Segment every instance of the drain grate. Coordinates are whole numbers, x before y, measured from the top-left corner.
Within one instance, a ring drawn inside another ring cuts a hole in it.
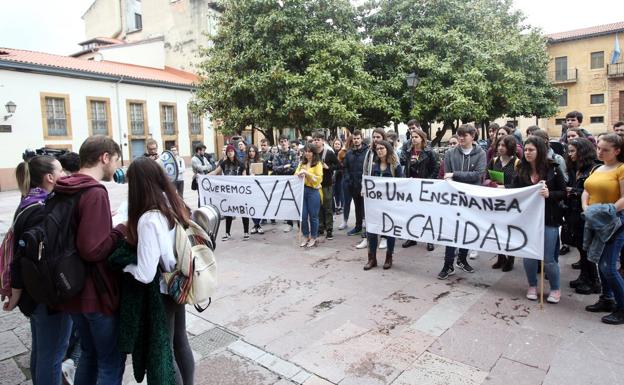
[[[227,346],[233,342],[239,339],[236,335],[230,333],[222,329],[216,327],[192,339],[190,343],[193,350],[199,353],[203,356],[205,356],[219,349]]]

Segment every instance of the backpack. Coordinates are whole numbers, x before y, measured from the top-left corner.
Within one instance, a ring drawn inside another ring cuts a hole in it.
[[[86,266],[80,256],[75,244],[76,225],[75,220],[75,210],[81,196],[87,188],[74,194],[63,194],[56,192],[49,195],[45,202],[45,215],[40,223],[23,232],[22,236],[18,243],[22,273],[24,285],[29,294],[35,301],[49,305],[55,305],[66,301],[80,293],[84,285],[86,277]]]
[[[24,207],[17,215],[14,219],[12,225],[7,232],[0,246],[0,295],[7,296],[11,296],[11,277],[10,272],[15,250],[14,249],[15,241],[14,230],[19,219],[22,218],[24,213],[35,207],[43,207],[43,202],[37,202]]]
[[[211,296],[215,291],[217,283],[217,268],[214,253],[214,244],[205,230],[193,221],[189,219],[189,226],[186,228],[176,220],[174,253],[177,262],[175,270],[170,273],[163,273],[163,277],[167,285],[169,295],[179,304],[192,304],[199,313],[203,311],[211,304]],[[207,306],[202,307],[203,303]]]

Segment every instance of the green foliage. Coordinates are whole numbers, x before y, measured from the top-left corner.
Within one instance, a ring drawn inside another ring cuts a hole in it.
[[[360,42],[355,21],[355,11],[347,0],[227,0],[222,3],[225,10],[220,19],[220,26],[211,46],[204,51],[205,60],[201,66],[202,83],[197,91],[197,105],[200,110],[211,112],[214,118],[223,120],[222,131],[229,133],[241,130],[251,124],[269,137],[273,128],[294,127],[306,132],[318,127],[334,128],[341,126],[355,126],[358,122],[361,109],[374,109],[389,110],[385,98],[379,96],[371,86],[372,78],[363,68],[365,46]]]
[[[455,120],[474,121],[490,120],[504,115],[509,116],[533,115],[550,116],[556,113],[556,99],[558,92],[547,79],[548,57],[546,53],[545,40],[538,31],[522,24],[522,15],[512,10],[510,0],[372,0],[360,8],[365,38],[372,43],[365,64],[367,71],[379,77],[384,89],[390,97],[400,100],[402,120],[415,117],[424,122],[440,121],[451,122]],[[417,72],[422,82],[414,89],[414,106],[410,109],[410,91],[405,84],[406,73]]]
[[[200,68],[202,79],[196,95],[197,108],[222,121],[221,130],[226,133],[238,132],[249,124],[271,137],[272,129],[293,127],[307,133],[313,128],[362,127],[383,125],[416,117],[426,125],[430,122],[485,121],[506,115],[514,117],[524,115],[552,116],[556,111],[557,90],[547,79],[548,60],[544,40],[539,31],[523,25],[522,15],[511,8],[511,0],[373,0],[356,9],[346,0],[223,0],[219,28],[212,45],[203,51],[204,60]],[[422,80],[412,93],[405,81],[407,73],[416,72]]]

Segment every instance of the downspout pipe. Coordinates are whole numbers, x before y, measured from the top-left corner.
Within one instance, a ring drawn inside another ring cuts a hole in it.
[[[124,155],[124,140],[121,121],[121,112],[119,94],[119,86],[123,79],[123,75],[115,84],[116,101],[117,109],[118,131],[121,148],[121,161],[123,167]],[[129,147],[126,142],[126,147],[129,148]]]

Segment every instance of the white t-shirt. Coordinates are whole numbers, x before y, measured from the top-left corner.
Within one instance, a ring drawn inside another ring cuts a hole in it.
[[[175,234],[175,228],[169,230],[169,225],[165,216],[159,211],[154,210],[146,212],[140,217],[137,228],[138,243],[137,244],[137,265],[132,264],[125,267],[123,271],[132,274],[136,280],[146,284],[152,282],[156,274],[159,264],[163,272],[170,272],[175,269],[176,259],[174,254]],[[166,294],[167,292],[166,285],[161,277],[160,284],[160,292]]]

